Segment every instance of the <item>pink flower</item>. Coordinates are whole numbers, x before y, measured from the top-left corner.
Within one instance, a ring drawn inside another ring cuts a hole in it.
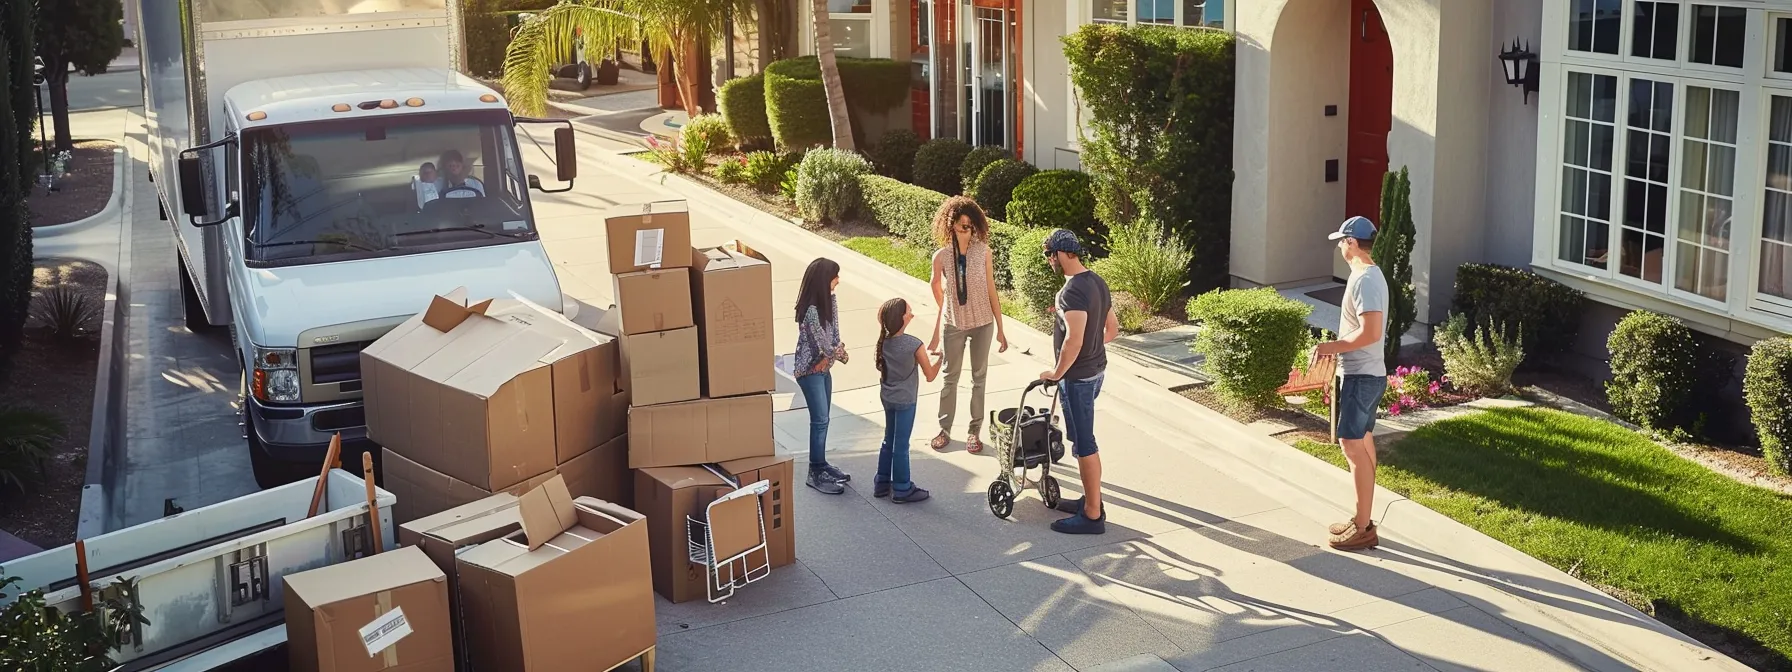
[[[1401,407],[1399,403],[1396,403],[1390,407],[1388,412],[1390,416],[1399,416],[1401,413]]]
[[[1432,395],[1436,395],[1440,393],[1441,389],[1441,383],[1433,380],[1428,387],[1428,393]]]

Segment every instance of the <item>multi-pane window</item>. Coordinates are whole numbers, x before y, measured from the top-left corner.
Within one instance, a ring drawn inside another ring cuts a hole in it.
[[[1622,8],[1620,0],[1570,0],[1569,7],[1570,15],[1569,50],[1617,55],[1619,51],[1619,38],[1621,30]]]
[[[1759,266],[1759,292],[1782,299],[1792,300],[1792,96],[1771,96],[1771,109],[1769,113],[1767,152]]]
[[[1792,74],[1792,17],[1777,17],[1773,20],[1775,37],[1770,57],[1772,70],[1778,73]]]
[[[1669,60],[1677,60],[1677,40],[1679,32],[1679,18],[1680,6],[1678,2],[1639,1],[1634,3],[1632,27],[1632,44],[1631,55],[1636,57]]]
[[[1108,23],[1125,25],[1131,23],[1130,0],[1092,0],[1092,22],[1097,23]]]
[[[1691,36],[1688,60],[1693,63],[1735,68],[1742,68],[1747,31],[1747,10],[1738,7],[1692,4]]]
[[[1091,0],[1091,22],[1123,25],[1153,25],[1189,27],[1224,28],[1224,0]]]
[[[1662,273],[1666,244],[1670,183],[1669,158],[1672,141],[1673,84],[1637,78],[1630,81],[1630,96],[1626,127],[1626,164],[1624,182],[1624,199],[1619,246],[1619,272],[1627,276],[1658,284],[1662,282]]]
[[[868,59],[872,57],[872,3],[868,0],[828,0],[830,36],[836,55]]]
[[[1739,92],[1688,85],[1684,118],[1675,288],[1719,301],[1726,300],[1732,213],[1734,206],[1734,172],[1736,163]]]
[[[1616,104],[1617,80],[1615,76],[1570,72],[1567,79],[1567,110],[1565,118],[1558,255],[1562,260],[1602,269],[1606,267],[1609,239],[1613,143],[1616,130]]]

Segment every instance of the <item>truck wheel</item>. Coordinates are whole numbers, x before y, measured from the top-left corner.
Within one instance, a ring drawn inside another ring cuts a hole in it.
[[[179,271],[183,306],[184,310],[184,322],[189,331],[198,334],[210,330],[211,326],[206,317],[205,312],[186,264],[176,260],[180,267]]]
[[[593,82],[593,72],[589,62],[581,62],[578,66],[576,77],[576,82],[580,90],[588,90],[591,86]]]
[[[304,477],[303,470],[296,465],[274,459],[260,442],[254,423],[246,388],[245,380],[243,394],[240,398],[242,409],[243,427],[253,475],[258,486],[264,490],[295,482]]]

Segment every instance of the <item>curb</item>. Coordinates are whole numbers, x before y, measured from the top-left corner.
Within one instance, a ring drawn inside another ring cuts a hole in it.
[[[1745,666],[1542,561],[1377,485],[1384,521],[1398,516],[1397,532],[1385,536],[1400,545],[1439,559],[1415,562],[1455,574],[1461,583],[1493,589],[1499,602],[1490,602],[1482,591],[1439,586],[1478,606],[1546,647],[1551,653],[1590,669],[1688,670],[1697,668],[1747,670]],[[1331,520],[1345,513],[1335,502],[1351,488],[1349,474],[1271,437],[1255,435],[1216,412],[1191,403],[1143,378],[1144,367],[1123,358],[1110,358],[1110,371],[1140,378],[1139,384],[1112,385],[1113,395],[1129,403],[1110,408],[1140,430],[1314,520]],[[890,287],[923,282],[816,235],[790,220],[755,209],[679,175],[667,175],[661,184],[691,201],[717,207],[742,207],[756,214],[743,223],[769,222],[772,226],[790,228],[778,239],[801,248],[825,247],[827,256],[864,258],[875,281]],[[1016,320],[1007,332],[1019,355],[1050,351],[1050,337]],[[605,151],[601,162],[628,180],[651,186],[654,181],[641,175],[657,166]],[[1204,442],[1189,441],[1184,430],[1190,423],[1201,425]],[[596,128],[586,132],[608,138]]]
[[[121,140],[114,152],[113,181],[111,194],[105,206],[97,213],[74,222],[32,228],[33,238],[38,240],[57,237],[85,230],[117,214],[124,200],[123,187],[123,177],[128,164],[128,152]]]
[[[126,430],[129,342],[128,333],[130,298],[128,278],[131,272],[132,234],[131,208],[134,204],[134,197],[129,190],[118,188],[129,169],[128,150],[122,141],[115,170],[115,189],[112,203],[122,209],[117,250],[118,256],[108,276],[106,301],[103,309],[99,359],[97,372],[87,461],[76,532],[76,539],[88,539],[109,531],[111,495],[108,486],[112,481],[114,448],[122,443]]]

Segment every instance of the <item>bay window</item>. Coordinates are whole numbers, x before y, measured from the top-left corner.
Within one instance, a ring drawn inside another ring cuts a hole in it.
[[[1759,291],[1771,301],[1776,299],[1792,303],[1792,95],[1773,95],[1771,99],[1769,118],[1759,266]]]

